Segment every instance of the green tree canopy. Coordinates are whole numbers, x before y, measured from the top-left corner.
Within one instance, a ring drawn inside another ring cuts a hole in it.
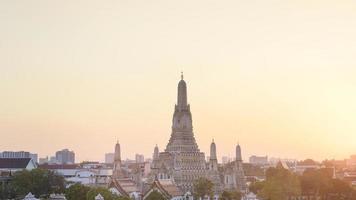
[[[299,161],[298,164],[303,165],[314,165],[319,164],[317,162],[311,159],[304,159],[306,160]]]
[[[249,187],[249,191],[254,192],[252,193],[257,194],[262,191],[263,187],[264,187],[265,181],[257,181],[252,183],[251,183]]]
[[[222,200],[241,200],[242,195],[241,192],[237,191],[228,191],[224,190],[221,195],[220,198]]]
[[[90,188],[91,187],[85,186],[81,184],[75,183],[77,184],[72,185],[68,188],[67,188],[65,192],[66,198],[68,200],[82,200],[86,199],[87,193],[89,192]]]
[[[325,169],[318,170],[312,169],[307,169],[300,178],[301,182],[301,189],[303,194],[306,195],[313,195],[317,196],[322,195],[320,196],[326,195],[332,186],[331,184],[332,174]]]
[[[288,198],[288,196],[296,196],[300,194],[300,184],[299,180],[297,176],[286,169],[282,168],[269,168],[266,172],[266,180],[263,187],[264,188],[260,191],[259,195],[266,200],[284,200]]]
[[[37,168],[30,171],[25,170],[21,171],[15,173],[10,184],[17,196],[23,196],[30,192],[37,197],[42,196],[47,196],[52,193],[63,193],[65,188],[65,182],[63,176],[57,175],[52,171],[44,169]]]
[[[199,198],[203,198],[202,199],[206,196],[209,196],[211,199],[213,196],[213,183],[209,180],[205,178],[200,178],[196,180],[195,180],[193,184],[193,195],[195,199]]]

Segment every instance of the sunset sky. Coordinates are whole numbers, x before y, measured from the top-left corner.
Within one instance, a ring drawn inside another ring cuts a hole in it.
[[[239,0],[223,1],[201,0],[159,0],[65,1],[5,0],[0,3],[0,150],[24,150],[38,153],[40,157],[53,155],[57,150],[68,148],[75,151],[77,161],[88,160],[104,160],[104,153],[113,152],[116,140],[120,140],[123,158],[134,158],[135,153],[141,153],[150,158],[156,143],[163,152],[171,133],[171,123],[177,92],[177,85],[182,70],[188,87],[188,101],[191,107],[195,137],[201,150],[208,155],[211,139],[215,139],[219,159],[223,156],[234,156],[234,148],[238,141],[242,147],[244,161],[251,155],[266,155],[274,157],[304,159],[347,158],[351,154],[356,154],[356,1],[312,0]]]

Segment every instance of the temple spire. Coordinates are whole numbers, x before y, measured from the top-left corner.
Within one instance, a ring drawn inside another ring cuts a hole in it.
[[[216,160],[217,158],[216,149],[216,145],[214,141],[214,140],[213,138],[210,148],[210,160]]]
[[[180,80],[178,85],[178,89],[177,104],[179,109],[182,110],[186,109],[187,107],[187,91],[186,82],[182,79],[184,78],[183,75],[183,71],[181,75],[181,80]]]
[[[236,149],[236,161],[242,161],[241,148],[239,144],[237,144]]]
[[[117,161],[121,162],[121,150],[120,145],[118,139],[117,142],[115,146],[115,150],[114,159],[116,163]]]
[[[183,71],[181,71],[181,80],[185,79],[184,78]]]

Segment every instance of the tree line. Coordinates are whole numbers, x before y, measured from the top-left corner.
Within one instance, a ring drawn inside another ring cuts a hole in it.
[[[252,183],[249,187],[249,190],[265,200],[287,200],[302,196],[308,200],[356,200],[356,191],[346,182],[332,177],[332,171],[326,168],[320,169],[307,169],[302,175],[298,175],[278,166],[277,168],[269,168],[266,172],[266,177],[265,181]],[[51,193],[65,193],[67,200],[93,200],[96,195],[100,193],[106,200],[128,200],[128,198],[120,197],[111,193],[107,188],[91,187],[79,184],[74,184],[67,188],[63,176],[58,175],[49,170],[39,168],[29,171],[20,171],[13,174],[11,179],[8,183],[0,182],[0,199],[21,199],[30,192],[34,194],[37,198],[41,198],[46,199]],[[214,193],[214,186],[212,182],[205,178],[200,178],[194,181],[193,188],[193,193],[194,199],[209,197],[213,197]],[[240,200],[242,195],[238,190],[226,190],[221,193],[219,198],[222,200]],[[152,194],[151,200],[165,199],[164,197],[158,192]]]
[[[277,167],[278,168],[269,168],[266,172],[266,180],[261,182],[256,182],[250,185],[249,189],[260,197],[266,200],[286,200],[298,197],[303,197],[303,199],[312,200],[356,200],[356,191],[346,182],[342,180],[333,178],[333,173],[330,168],[314,169],[308,169],[304,171],[302,175],[295,174],[286,169]]]
[[[30,192],[38,198],[44,199],[48,198],[50,194],[54,193],[59,194],[64,193],[67,199],[68,200],[93,200],[96,195],[101,194],[105,200],[130,200],[127,198],[120,197],[111,193],[108,189],[100,187],[90,187],[79,184],[74,184],[67,188],[65,187],[66,183],[63,176],[57,174],[50,170],[38,168],[29,171],[25,170],[17,172],[13,174],[10,181],[6,182],[0,182],[0,199],[22,199]]]

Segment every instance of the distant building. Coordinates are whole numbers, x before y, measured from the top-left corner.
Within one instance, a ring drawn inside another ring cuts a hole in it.
[[[29,152],[21,151],[16,151],[18,152],[12,151],[5,151],[1,153],[3,159],[4,158],[28,158],[30,157],[30,153]]]
[[[76,164],[48,164],[40,165],[40,168],[45,169],[51,170],[64,177],[66,181],[73,183],[79,183],[85,185],[95,186],[99,186],[106,187],[109,182],[112,175],[112,168],[108,167],[104,164],[95,163],[91,162],[80,165]]]
[[[310,159],[305,159],[307,160],[296,162],[295,161],[293,165],[289,164],[290,168],[294,170],[294,172],[298,173],[299,174],[303,174],[305,170],[315,169],[314,170],[320,169],[320,164]]]
[[[249,160],[249,164],[250,163],[253,165],[261,166],[269,164],[268,163],[268,156],[258,156],[252,155],[254,156],[250,156]]]
[[[113,163],[114,161],[114,153],[106,153],[105,156],[105,163]]]
[[[222,159],[222,164],[224,165],[230,162],[231,162],[231,158],[227,157],[228,156],[223,156]]]
[[[356,169],[356,155],[353,155],[349,157],[351,158],[346,161],[347,168],[352,169]]]
[[[140,154],[136,154],[135,157],[136,163],[143,163],[144,161],[144,155]]]
[[[44,164],[49,163],[49,159],[48,156],[44,158],[39,158],[39,162],[37,162],[41,165]]]
[[[56,161],[57,159],[58,163],[65,164],[71,164],[75,163],[75,153],[72,151],[67,150],[69,149],[64,149],[60,151],[57,151],[56,154]]]
[[[242,200],[258,200],[257,195],[251,192],[247,194],[242,197]]]
[[[38,155],[36,154],[24,151],[5,151],[1,153],[0,154],[0,158],[32,158],[33,161],[37,163],[38,161]]]
[[[58,160],[57,161],[56,156],[51,156],[48,161],[49,164],[60,164]]]

